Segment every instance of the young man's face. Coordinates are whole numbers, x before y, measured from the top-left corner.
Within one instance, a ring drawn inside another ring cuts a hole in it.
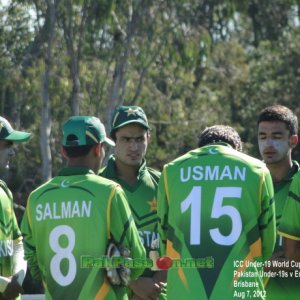
[[[129,166],[137,166],[141,165],[141,163],[146,154],[148,144],[149,140],[149,133],[145,128],[140,125],[136,123],[132,123],[118,129],[115,134],[116,138],[115,155],[116,159],[122,163]]]
[[[289,130],[287,128],[286,124],[280,121],[261,121],[258,126],[258,143],[260,154],[266,164],[275,164],[280,162],[290,157],[292,149],[295,145],[294,144],[294,136],[290,136]]]
[[[0,169],[8,168],[9,166],[9,162],[10,158],[14,156],[15,154],[13,147],[13,143],[8,141],[2,140],[0,140]]]

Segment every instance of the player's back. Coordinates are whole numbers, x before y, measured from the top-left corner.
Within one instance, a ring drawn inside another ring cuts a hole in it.
[[[194,299],[196,294],[206,299],[232,299],[240,297],[248,291],[248,297],[264,299],[264,291],[261,277],[256,273],[262,271],[263,261],[271,255],[274,242],[274,223],[271,231],[273,235],[270,239],[270,246],[262,247],[262,240],[264,227],[268,228],[270,222],[274,222],[273,211],[268,208],[272,201],[273,193],[269,173],[264,164],[257,160],[223,145],[211,145],[191,151],[166,166],[163,173],[168,203],[168,220],[167,255],[178,259],[176,267],[169,270],[168,277],[168,282],[174,280],[169,286],[168,296],[172,299],[175,295],[187,295]],[[178,285],[173,283],[179,280]],[[188,264],[186,258],[191,260]]]
[[[104,267],[101,269],[86,265],[82,261],[83,257],[87,256],[93,259],[97,259],[105,255],[110,227],[110,210],[111,200],[115,192],[119,187],[116,183],[93,174],[79,174],[70,176],[57,176],[33,192],[29,197],[27,207],[30,216],[29,221],[32,231],[32,237],[35,241],[38,264],[44,281],[53,299],[93,299],[102,285],[106,285],[104,277]],[[121,221],[114,220],[115,224]]]

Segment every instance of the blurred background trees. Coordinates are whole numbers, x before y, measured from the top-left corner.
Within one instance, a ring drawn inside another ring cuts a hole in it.
[[[38,185],[57,173],[64,162],[60,153],[61,125],[71,114],[97,115],[105,124],[108,132],[111,113],[114,107],[120,104],[140,105],[146,110],[152,129],[152,139],[147,156],[148,164],[160,170],[162,165],[196,146],[198,134],[206,127],[217,123],[232,125],[238,130],[245,144],[245,152],[258,157],[256,142],[256,119],[259,112],[265,106],[277,103],[288,106],[300,117],[299,95],[300,91],[300,46],[299,1],[291,0],[187,0],[46,0],[0,0],[0,115],[7,117],[15,127],[35,133],[33,138],[20,149],[7,176],[10,185],[20,203],[24,203],[29,192]],[[294,153],[294,159],[300,160],[299,146]]]

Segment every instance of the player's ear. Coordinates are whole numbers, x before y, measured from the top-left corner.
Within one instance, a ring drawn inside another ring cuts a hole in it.
[[[298,142],[298,135],[292,135],[290,139],[291,144],[292,148],[295,148],[297,146]]]
[[[150,130],[147,130],[147,135],[148,143],[150,143],[151,139],[151,137]]]
[[[102,145],[99,143],[95,145],[94,148],[94,152],[95,156],[100,156],[101,154],[101,149]]]

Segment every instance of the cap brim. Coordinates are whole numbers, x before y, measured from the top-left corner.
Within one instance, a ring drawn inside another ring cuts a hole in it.
[[[18,131],[13,131],[12,133],[8,135],[5,139],[6,140],[14,142],[23,142],[28,141],[31,136],[31,133],[24,132]]]
[[[114,147],[115,146],[115,142],[107,137],[106,137],[103,142],[104,142],[110,146]]]
[[[140,125],[146,129],[150,129],[150,127],[145,124],[146,123],[141,120],[130,120],[125,122],[124,122],[113,128],[111,131],[113,131],[122,127],[126,126],[126,125],[135,123]]]

